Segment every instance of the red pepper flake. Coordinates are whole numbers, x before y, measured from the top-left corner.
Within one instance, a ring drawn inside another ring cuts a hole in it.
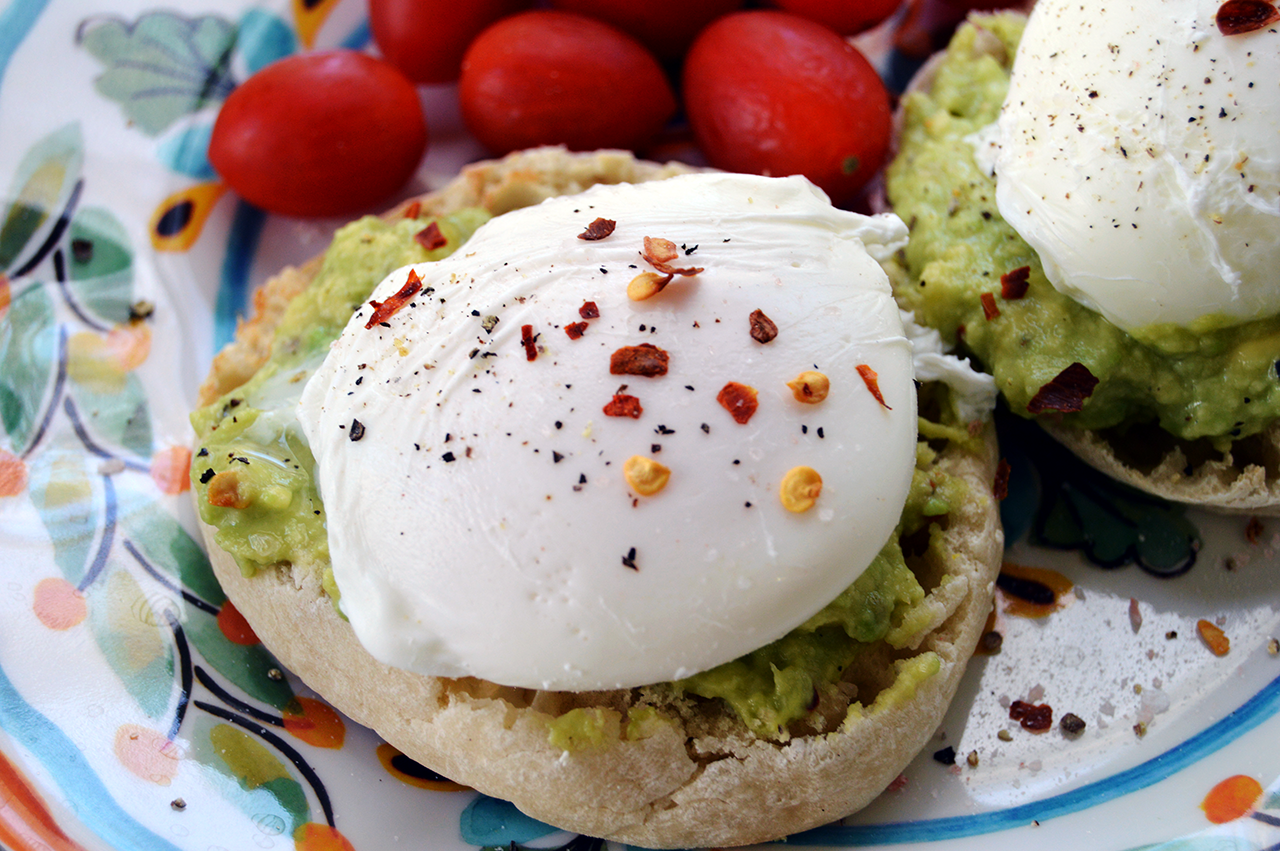
[[[1028,290],[1030,270],[1030,266],[1023,266],[1002,275],[1000,280],[1002,299],[1007,300],[1018,300],[1023,298]]]
[[[521,326],[521,342],[525,351],[527,361],[531,361],[535,360],[537,356],[536,339],[531,324],[526,324]]]
[[[776,338],[778,331],[776,324],[761,310],[757,309],[752,311],[749,316],[750,334],[753,339],[762,344],[766,344]]]
[[[856,368],[859,374],[862,378],[869,391],[879,404],[887,410],[892,410],[892,408],[886,404],[878,384],[878,375],[872,368],[865,364],[859,364]]]
[[[1224,656],[1230,651],[1230,641],[1221,628],[1208,620],[1200,619],[1196,623],[1197,632],[1202,640],[1214,655],[1219,657]]]
[[[414,219],[418,218],[421,212],[422,204],[420,200],[415,200],[407,205],[403,213],[403,218],[410,219]]]
[[[1038,414],[1048,411],[1056,411],[1066,413],[1081,411],[1085,399],[1090,397],[1099,380],[1081,363],[1073,362],[1048,383],[1043,385],[1027,406],[1027,411],[1032,414]]]
[[[1008,493],[1008,484],[1011,468],[1008,462],[1005,458],[1001,458],[998,463],[993,484],[993,495],[997,501],[1001,501],[1007,497]]]
[[[637,397],[631,395],[618,393],[603,407],[604,415],[612,417],[627,417],[638,419],[643,411],[640,401]]]
[[[415,270],[410,269],[408,275],[406,284],[395,294],[380,302],[372,299],[369,303],[374,309],[369,319],[366,323],[365,329],[369,329],[388,320],[406,304],[417,293],[422,289],[421,281]]]
[[[757,391],[752,387],[736,382],[727,382],[717,395],[717,402],[727,410],[735,421],[740,424],[746,424],[758,409]]]
[[[993,294],[989,292],[985,292],[981,294],[980,298],[985,318],[989,321],[995,319],[1001,314],[995,302],[995,298]]]
[[[648,377],[662,376],[667,373],[669,361],[668,353],[653,345],[645,343],[637,346],[624,346],[613,352],[610,361],[610,373],[616,375],[634,375]]]
[[[1029,731],[1039,733],[1047,731],[1052,725],[1052,708],[1047,704],[1033,704],[1016,699],[1011,705],[1009,711],[1009,719],[1019,721],[1021,727]]]
[[[616,226],[616,221],[598,217],[589,224],[583,232],[578,235],[578,238],[587,241],[597,241],[605,238],[612,234]]]
[[[447,240],[440,230],[437,222],[432,221],[427,227],[415,234],[415,239],[425,250],[432,251],[441,248],[447,244]]]
[[[575,340],[581,338],[588,327],[588,323],[584,321],[580,321],[565,326],[564,330],[568,337]]]
[[[1215,19],[1219,31],[1225,35],[1238,35],[1262,29],[1280,20],[1280,10],[1266,0],[1226,0],[1218,9]]]
[[[586,301],[579,309],[579,314],[582,319],[592,319],[600,317],[598,305],[593,301]]]
[[[1251,516],[1246,525],[1244,533],[1248,543],[1256,546],[1264,530],[1263,524],[1258,516]]]
[[[672,241],[662,238],[654,238],[646,236],[643,241],[644,245],[643,257],[648,262],[658,271],[664,274],[687,276],[692,276],[704,271],[704,267],[673,267],[669,262],[678,258],[680,254],[678,247]]]

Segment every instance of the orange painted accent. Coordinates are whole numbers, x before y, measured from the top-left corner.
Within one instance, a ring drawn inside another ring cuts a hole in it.
[[[217,616],[217,623],[224,636],[232,643],[245,646],[259,645],[260,640],[247,621],[228,599],[223,604]]]
[[[28,481],[28,471],[25,463],[21,458],[6,450],[0,448],[0,498],[19,495],[24,492]]]
[[[1211,823],[1222,824],[1239,818],[1250,812],[1265,792],[1258,781],[1248,775],[1235,775],[1220,782],[1211,789],[1202,802],[1200,806]]]
[[[339,0],[320,0],[320,2],[307,2],[307,0],[293,0],[293,9],[296,31],[300,42],[307,50],[311,49],[314,45],[317,34],[333,9],[337,4]]]
[[[181,756],[179,747],[162,734],[148,728],[133,724],[123,724],[117,730],[114,742],[114,753],[123,766],[136,776],[160,786],[169,786],[177,772]]]
[[[383,742],[376,747],[376,754],[380,763],[387,772],[400,781],[412,786],[428,790],[445,792],[466,791],[472,788],[447,779],[423,767],[423,774],[431,774],[439,780],[404,771],[397,767],[396,761],[407,761],[417,766],[422,767],[390,744]]]
[[[228,187],[218,180],[195,184],[175,192],[161,201],[152,214],[149,226],[151,244],[156,251],[167,252],[187,251],[199,237],[210,214]],[[171,221],[176,213],[179,221]]]
[[[298,697],[283,713],[284,728],[294,736],[314,746],[332,749],[341,749],[345,739],[345,723],[340,715],[329,705],[321,701],[305,697]]]
[[[61,631],[72,628],[82,623],[87,615],[87,604],[83,594],[65,578],[51,577],[42,580],[36,585],[33,596],[33,610],[40,622],[49,629]]]
[[[1017,578],[1037,582],[1049,588],[1054,593],[1054,603],[1045,605],[1028,602],[997,590],[998,595],[1003,602],[1002,613],[1014,616],[1033,618],[1045,617],[1065,607],[1070,599],[1068,595],[1074,586],[1068,578],[1056,571],[1004,562],[1000,573]]]
[[[168,447],[158,452],[153,456],[150,468],[150,476],[161,492],[170,495],[182,494],[191,488],[190,471],[192,455],[190,448],[178,445]]]
[[[69,838],[60,828],[29,780],[4,754],[0,753],[0,845],[13,851],[84,851],[83,847]]]
[[[354,851],[354,846],[335,828],[328,825],[316,823],[305,823],[294,831],[294,840],[297,851]]]
[[[149,355],[151,344],[151,330],[146,321],[140,320],[113,327],[107,334],[106,345],[121,372],[129,372],[141,365]]]

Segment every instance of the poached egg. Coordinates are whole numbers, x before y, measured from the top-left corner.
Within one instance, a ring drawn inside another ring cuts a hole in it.
[[[331,560],[342,609],[367,651],[386,664],[433,676],[475,676],[510,686],[578,691],[636,686],[686,677],[764,646],[812,616],[861,574],[893,534],[913,475],[916,441],[912,346],[878,260],[905,244],[906,227],[892,214],[869,217],[839,210],[805,179],[698,173],[639,185],[604,186],[496,217],[447,260],[396,270],[355,314],[301,394],[297,415],[316,458],[317,482],[326,507]]]
[[[1225,35],[1214,21],[1222,0],[1120,1],[1038,0],[1029,19],[1014,62],[1010,88],[997,124],[996,197],[1000,213],[1038,253],[1047,277],[1057,288],[1141,340],[1163,327],[1176,326],[1202,331],[1280,314],[1280,101],[1280,44],[1275,25],[1248,33]]]

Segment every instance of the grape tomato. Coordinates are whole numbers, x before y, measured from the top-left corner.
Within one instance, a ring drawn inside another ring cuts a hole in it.
[[[676,111],[675,95],[656,58],[636,40],[610,25],[584,16],[552,10],[534,10],[499,20],[475,39],[464,56],[459,84],[459,100],[463,119],[471,133],[495,155],[538,145],[559,144],[576,151],[603,148],[641,149]]]
[[[888,149],[891,126],[890,96],[876,70],[856,49],[828,27],[778,10],[756,10],[730,14],[710,24],[696,39],[685,61],[682,87],[687,115],[697,144],[712,166],[725,170],[779,176],[803,174],[829,194],[835,204],[849,203],[881,166]]]
[[[244,199],[267,211],[294,216],[346,216],[386,200],[409,181],[426,149],[428,133],[418,94],[411,82],[392,66],[369,55],[350,49],[294,55],[270,64],[248,78],[227,97],[215,121],[209,147],[209,161],[222,179]]]
[[[433,84],[451,82],[458,78],[462,58],[471,41],[486,27],[501,18],[529,8],[533,0],[369,0],[369,22],[373,39],[383,57],[399,69],[413,82]]]

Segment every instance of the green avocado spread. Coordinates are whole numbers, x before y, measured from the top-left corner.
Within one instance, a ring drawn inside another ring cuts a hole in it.
[[[198,442],[190,472],[202,520],[216,529],[215,542],[236,559],[244,574],[286,563],[315,564],[332,599],[338,596],[329,568],[325,511],[313,479],[314,461],[293,412],[303,387],[351,316],[387,273],[405,264],[440,259],[462,244],[489,216],[481,210],[469,210],[437,220],[447,245],[428,253],[414,238],[426,223],[420,220],[384,221],[370,216],[344,227],[336,235],[310,288],[291,302],[275,336],[269,360],[248,382],[191,415]],[[965,483],[933,468],[934,444],[972,441],[966,430],[921,418],[915,473],[899,528],[863,575],[835,600],[790,634],[744,657],[662,688],[684,695],[723,699],[750,729],[767,738],[785,737],[788,725],[806,718],[822,696],[839,693],[841,674],[861,652],[884,641],[892,649],[908,648],[932,624],[922,604],[927,593],[908,564],[899,540],[922,533],[928,541],[951,508],[965,497]],[[624,724],[604,710],[571,710],[551,723],[549,739],[568,750],[650,734],[660,720],[636,706]],[[920,653],[898,664],[893,678],[877,699],[876,706],[906,696],[940,669],[934,653]],[[955,422],[954,414],[933,418]]]
[[[1034,252],[998,214],[994,179],[976,164],[969,136],[995,121],[1008,87],[1010,69],[1024,23],[1019,15],[976,16],[957,31],[928,90],[913,92],[904,99],[904,123],[899,153],[886,172],[886,189],[891,206],[910,227],[910,242],[890,272],[900,304],[914,311],[917,321],[938,329],[945,338],[973,355],[994,376],[1011,409],[1028,417],[1027,406],[1039,391],[1074,362],[1082,364],[1099,380],[1079,411],[1057,414],[1065,424],[1090,430],[1152,423],[1181,439],[1209,438],[1220,451],[1234,439],[1256,433],[1280,416],[1280,382],[1276,373],[1280,347],[1280,317],[1267,318],[1227,329],[1145,328],[1132,337],[1057,290],[1048,281]],[[1003,299],[1001,275],[1029,266],[1030,278],[1025,298]],[[1000,45],[992,50],[992,35]]]

